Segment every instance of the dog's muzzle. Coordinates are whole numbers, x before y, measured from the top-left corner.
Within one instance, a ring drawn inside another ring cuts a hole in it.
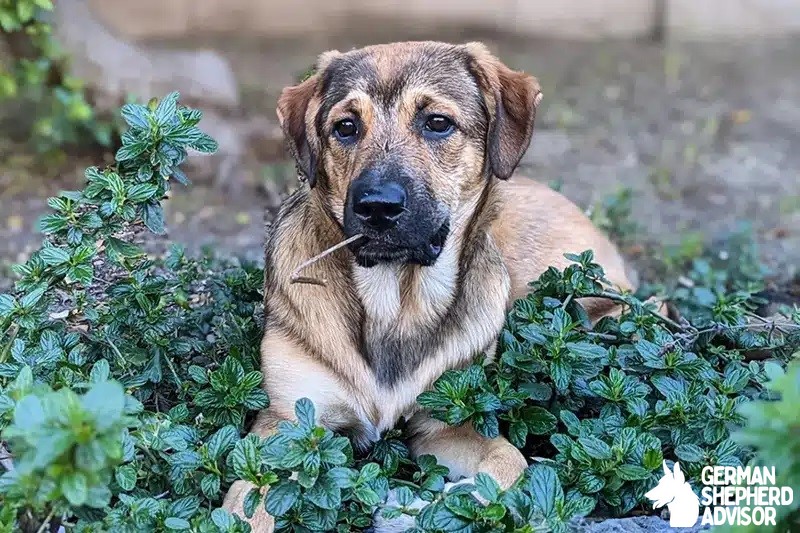
[[[443,250],[449,230],[449,221],[435,201],[430,196],[414,187],[410,177],[400,172],[378,172],[371,170],[364,172],[350,184],[345,207],[344,227],[347,238],[360,233],[365,237],[349,245],[359,265],[369,267],[382,263],[410,263],[428,266],[433,265]]]

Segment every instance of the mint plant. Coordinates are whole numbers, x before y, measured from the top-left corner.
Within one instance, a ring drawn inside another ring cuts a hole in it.
[[[746,242],[723,256],[696,257],[679,282],[661,280],[676,315],[658,314],[647,286],[637,295],[611,291],[590,250],[567,256],[573,263],[563,270],[548,269],[509,311],[494,360],[479,358],[466,369],[447,372],[417,401],[435,417],[452,425],[469,423],[487,437],[506,435],[534,464],[505,492],[486,474],[448,489],[448,470],[429,455],[411,459],[400,423],[363,454],[356,454],[348,439],[315,424],[314,406],[305,398],[297,403],[294,421],[280,423],[276,433],[264,439],[246,433],[255,413],[269,405],[259,364],[263,272],[255,265],[208,254],[193,258],[176,245],[164,254],[146,253],[147,235],[165,233],[163,205],[175,182],[189,184],[180,167],[191,151],[212,152],[217,144],[198,128],[203,114],[179,104],[177,93],[157,101],[123,106],[121,116],[128,125],[112,166],[88,168],[82,191],[65,191],[47,202],[52,211],[41,219],[42,247],[14,271],[17,277],[13,292],[0,295],[0,531],[139,531],[248,532],[248,523],[220,508],[225,493],[237,479],[253,483],[242,510],[248,517],[261,508],[275,516],[277,531],[356,531],[370,528],[377,513],[386,518],[411,517],[416,531],[567,531],[574,519],[586,516],[623,516],[649,509],[642,495],[656,483],[663,459],[678,459],[691,482],[705,465],[740,465],[754,459],[792,464],[796,368],[773,383],[800,348],[800,309],[787,307],[779,317],[762,317],[764,271]],[[591,325],[580,301],[587,297],[610,299],[622,307],[621,315]],[[623,197],[613,219],[628,216]],[[789,508],[783,524],[796,524],[796,512]],[[785,482],[795,483],[791,467]]]

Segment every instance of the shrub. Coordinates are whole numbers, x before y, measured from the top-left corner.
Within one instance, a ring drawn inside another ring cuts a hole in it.
[[[800,487],[800,419],[797,406],[800,401],[800,363],[794,361],[785,372],[775,367],[771,367],[769,390],[780,398],[776,401],[764,401],[752,402],[742,406],[741,413],[745,418],[745,426],[734,434],[734,438],[743,445],[754,449],[755,455],[750,463],[754,466],[776,467],[775,485],[781,487],[792,487],[795,497],[791,505],[777,507],[777,531],[795,531],[800,521],[800,501],[796,498]],[[738,531],[755,531],[758,527],[753,525]]]
[[[78,145],[88,141],[107,147],[111,146],[115,123],[98,116],[89,103],[89,98],[81,80],[69,75],[69,60],[52,36],[52,28],[47,17],[53,9],[53,2],[49,0],[3,0],[0,4],[0,27],[6,45],[12,56],[11,64],[0,68],[0,99],[14,100],[17,104],[26,103],[31,109],[33,117],[32,129],[29,136],[34,147],[41,152],[51,152],[67,144]]]
[[[674,320],[660,316],[651,303],[608,289],[590,251],[568,256],[574,263],[562,272],[551,268],[531,285],[531,294],[515,303],[502,332],[496,361],[446,373],[418,401],[449,424],[471,423],[487,437],[505,433],[534,463],[514,486],[503,492],[487,475],[445,491],[446,469],[428,455],[411,460],[400,429],[387,432],[366,456],[356,456],[348,440],[314,424],[314,407],[305,399],[296,404],[296,422],[285,422],[267,440],[244,434],[253,414],[270,402],[260,386],[259,355],[262,272],[254,265],[207,256],[192,258],[175,246],[165,256],[148,256],[141,246],[145,232],[164,233],[162,203],[174,181],[189,183],[180,166],[190,151],[212,152],[217,144],[197,128],[202,113],[179,105],[177,93],[145,106],[128,104],[121,111],[128,125],[113,167],[86,169],[87,187],[49,199],[53,212],[42,219],[43,245],[25,264],[17,266],[15,294],[0,294],[0,458],[7,472],[0,476],[0,527],[38,532],[59,524],[73,531],[248,531],[248,525],[218,507],[230,483],[241,478],[256,484],[244,503],[248,515],[262,505],[275,517],[279,530],[348,531],[368,528],[377,509],[388,517],[415,516],[417,531],[565,531],[572,518],[588,515],[625,515],[643,507],[643,493],[654,484],[663,458],[680,459],[691,480],[704,464],[739,464],[749,458],[751,442],[730,438],[746,419],[740,408],[774,396],[764,386],[784,365],[797,345],[800,311],[789,309],[785,323],[757,317],[759,269],[740,268],[750,255],[728,254],[735,265],[696,260],[683,283],[670,294],[682,317]],[[578,299],[589,296],[612,299],[623,305],[623,314],[591,327]],[[746,360],[756,351],[771,360]],[[420,511],[419,500],[431,503]]]

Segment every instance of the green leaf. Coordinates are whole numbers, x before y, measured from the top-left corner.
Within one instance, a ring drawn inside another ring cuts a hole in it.
[[[557,308],[553,313],[552,329],[560,333],[564,333],[569,329],[572,324],[572,319],[565,310],[561,308]]]
[[[136,104],[130,103],[122,106],[121,113],[123,118],[129,126],[145,129],[149,128],[149,123],[148,119],[149,111],[146,107]]]
[[[555,385],[559,392],[565,392],[569,386],[572,373],[572,369],[566,361],[561,360],[551,362],[551,376]]]
[[[549,516],[555,511],[555,504],[557,499],[563,498],[563,490],[555,470],[549,467],[540,465],[535,465],[531,469],[529,488],[531,494],[533,498],[533,502],[545,516]]]
[[[205,369],[199,366],[195,365],[191,365],[188,370],[190,377],[196,382],[200,384],[204,384],[208,383],[208,379],[207,374]]]
[[[561,422],[562,421],[566,427],[570,435],[576,436],[580,434],[581,426],[580,421],[575,414],[563,408],[560,413]]]
[[[584,496],[575,496],[568,500],[563,513],[563,520],[567,521],[577,517],[584,517],[591,513],[596,508],[596,502],[593,498]]]
[[[544,435],[552,433],[557,428],[557,420],[555,416],[544,408],[536,406],[525,407],[522,413],[522,417],[526,424],[530,433],[536,435]]]
[[[56,266],[68,262],[70,258],[69,252],[65,249],[53,246],[50,246],[42,249],[39,253],[39,256],[46,265],[51,266]]]
[[[208,441],[207,446],[209,458],[218,459],[235,445],[239,438],[239,434],[237,429],[235,426],[230,425],[220,428]]]
[[[366,505],[372,507],[378,505],[381,501],[380,496],[370,487],[366,485],[362,485],[354,488],[354,493],[357,498]]]
[[[218,145],[216,141],[205,133],[201,133],[198,139],[187,146],[201,153],[212,154],[216,152],[218,148]]]
[[[693,444],[683,444],[675,447],[675,455],[682,461],[690,463],[696,463],[704,460],[705,454],[701,448]]]
[[[114,237],[109,237],[106,242],[106,251],[114,260],[118,260],[121,258],[135,258],[144,255],[144,251],[136,245],[126,242]]]
[[[62,478],[60,487],[63,494],[70,504],[77,507],[82,505],[86,502],[88,495],[88,488],[85,475],[81,472],[73,472]]]
[[[209,473],[202,477],[200,486],[203,493],[206,497],[212,500],[216,498],[220,490],[221,481],[219,476],[213,473]]]
[[[644,467],[651,471],[652,471],[658,468],[662,465],[663,457],[662,451],[659,449],[650,449],[645,452],[643,461]]]
[[[224,509],[220,508],[216,508],[211,513],[211,519],[214,524],[218,527],[224,531],[229,530],[235,524],[235,520],[232,514]]]
[[[579,357],[595,359],[605,357],[608,353],[607,349],[599,345],[587,342],[573,342],[567,343],[567,347],[570,351],[570,352]]]
[[[130,491],[134,489],[137,481],[137,468],[132,464],[127,464],[119,466],[115,471],[115,478],[117,483],[123,491]]]
[[[312,402],[307,398],[302,398],[295,403],[295,412],[298,422],[302,428],[309,429],[315,426],[315,410]]]
[[[258,487],[253,487],[247,494],[244,500],[243,505],[243,510],[247,518],[252,518],[256,510],[262,499],[262,495]]]
[[[593,494],[598,492],[604,488],[606,484],[605,480],[601,477],[591,472],[584,471],[579,476],[577,485],[581,492],[585,494]]]
[[[9,316],[16,306],[16,300],[11,296],[7,294],[0,294],[0,317],[5,317]]]
[[[359,473],[355,470],[351,468],[341,467],[335,467],[327,472],[327,474],[339,488],[350,488],[356,485],[359,479]]]
[[[528,434],[528,428],[524,421],[520,420],[513,420],[509,427],[509,439],[514,446],[521,448],[525,446]]]
[[[164,217],[163,208],[157,203],[151,202],[144,205],[142,213],[142,218],[145,225],[150,231],[157,235],[161,235],[165,233]]]
[[[96,427],[98,431],[103,431],[117,423],[122,415],[125,405],[125,394],[123,389],[117,382],[103,382],[94,384],[87,394],[82,398],[82,402],[86,410],[93,415]]]
[[[20,306],[24,309],[28,310],[34,307],[42,298],[47,288],[47,284],[40,284],[35,288],[29,291],[21,297],[20,302]]]
[[[475,477],[475,485],[478,493],[485,499],[491,502],[497,500],[500,492],[500,488],[496,481],[490,476],[484,473],[478,473]]]
[[[191,528],[191,525],[186,519],[174,517],[170,517],[165,519],[164,526],[169,529],[176,530],[187,530]]]
[[[138,183],[140,184],[135,184],[130,187],[127,192],[127,196],[128,200],[137,203],[139,203],[149,199],[155,195],[159,188],[155,185],[150,183]]]
[[[156,122],[159,126],[163,126],[167,124],[176,116],[177,110],[177,103],[179,96],[179,92],[172,92],[161,100],[155,110],[154,115]]]
[[[341,491],[334,479],[326,475],[322,475],[312,487],[305,492],[305,499],[323,509],[337,509],[341,504]]]
[[[232,465],[236,474],[240,479],[244,479],[255,483],[259,480],[255,477],[260,472],[261,459],[257,449],[253,438],[245,438],[236,443],[231,454]]]
[[[578,438],[578,441],[589,456],[593,458],[603,460],[612,458],[612,452],[610,447],[604,441],[592,436]]]
[[[528,382],[520,385],[520,390],[527,393],[531,400],[543,402],[548,401],[551,397],[553,392],[551,387],[544,383]]]
[[[368,482],[372,481],[377,478],[380,474],[380,466],[375,463],[368,463],[362,467],[359,477],[360,481],[364,482]]]
[[[407,507],[412,504],[415,498],[413,492],[407,487],[398,487],[395,491],[395,497],[400,505],[404,507]]]
[[[90,374],[90,381],[93,383],[98,383],[102,382],[107,381],[109,377],[110,371],[108,360],[104,359],[99,359],[92,367]]]
[[[135,159],[146,151],[148,147],[146,143],[141,141],[129,144],[126,144],[119,148],[115,155],[115,160],[119,162],[131,161]]]
[[[265,503],[265,510],[274,517],[279,517],[284,515],[294,506],[298,499],[300,494],[300,486],[296,481],[288,480],[282,480],[268,490]]]
[[[617,467],[615,471],[620,478],[627,481],[634,481],[646,479],[650,476],[650,471],[640,466],[625,464]]]

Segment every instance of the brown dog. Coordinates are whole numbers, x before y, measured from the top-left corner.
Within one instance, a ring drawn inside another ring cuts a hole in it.
[[[535,77],[508,69],[481,44],[452,45],[429,41],[374,46],[345,53],[329,52],[320,56],[314,76],[282,93],[276,110],[291,150],[307,183],[286,200],[268,235],[265,276],[265,333],[261,347],[264,383],[272,405],[260,414],[251,432],[266,437],[280,420],[292,418],[295,401],[306,396],[314,402],[321,425],[351,435],[356,446],[366,446],[403,417],[407,419],[413,454],[434,454],[457,478],[485,471],[506,487],[515,481],[527,464],[521,453],[503,438],[486,439],[467,426],[449,427],[419,410],[414,399],[446,370],[468,365],[477,353],[492,353],[508,307],[549,266],[566,267],[565,253],[592,249],[614,285],[631,290],[619,252],[571,202],[549,188],[524,178],[508,182],[529,144],[541,92]],[[297,265],[357,233],[365,237],[312,265],[303,274],[326,281],[325,286],[289,283]],[[250,486],[241,480],[232,486],[224,507],[239,514]],[[251,520],[255,532],[272,530],[272,520],[261,508]],[[607,301],[582,302],[595,320],[613,309]]]

